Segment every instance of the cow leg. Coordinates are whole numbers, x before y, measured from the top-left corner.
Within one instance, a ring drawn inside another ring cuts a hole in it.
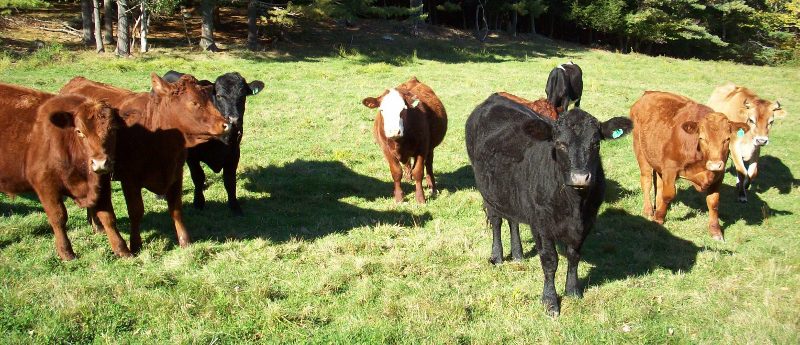
[[[709,212],[709,230],[710,234],[714,240],[722,241],[724,240],[719,221],[718,207],[719,205],[719,190],[722,183],[722,178],[721,180],[712,184],[708,190],[706,198],[707,205]]]
[[[233,214],[238,216],[242,216],[243,214],[242,210],[239,204],[236,193],[236,172],[238,164],[238,157],[234,162],[230,163],[223,168],[223,174],[224,186],[226,190],[228,198],[228,205]]]
[[[88,207],[86,208],[87,216],[87,222],[92,228],[94,233],[103,233],[104,231],[97,217],[95,208],[93,207]]]
[[[569,100],[568,96],[566,96],[563,98],[562,105],[563,112],[567,112],[569,105]]]
[[[101,182],[101,189],[95,207],[91,209],[91,215],[94,220],[95,229],[99,228],[104,230],[107,236],[113,252],[120,257],[131,257],[132,254],[120,233],[116,224],[116,219],[111,200],[111,191],[110,178],[104,178]]]
[[[436,184],[434,175],[433,170],[433,150],[430,150],[427,156],[426,163],[426,181],[428,186],[431,190],[431,197],[435,197],[437,194]]]
[[[411,179],[412,181],[412,176],[411,172],[412,166],[411,168],[411,163],[410,161],[403,164],[403,178],[405,178],[410,181]]]
[[[644,157],[636,156],[640,170],[640,186],[642,190],[643,198],[643,215],[649,219],[652,219],[653,215],[653,206],[651,196],[651,189],[653,185],[653,180],[654,170],[646,160]],[[635,148],[636,153],[640,151]],[[638,141],[634,141],[635,146]]]
[[[187,166],[189,167],[191,178],[193,182],[194,186],[194,192],[193,207],[197,209],[204,209],[205,203],[204,193],[206,177],[204,172],[200,164],[199,160],[187,160]],[[226,190],[227,188],[227,180],[226,182]]]
[[[737,200],[742,203],[746,203],[747,201],[746,190],[749,183],[747,180],[747,169],[746,164],[736,148],[738,142],[741,140],[739,139],[733,141],[730,145],[730,157],[734,164],[734,167],[736,171],[737,181],[737,191],[738,193]]]
[[[76,258],[75,254],[72,248],[71,243],[66,233],[66,229],[67,215],[65,206],[61,200],[61,196],[56,192],[51,192],[58,190],[55,188],[47,190],[36,190],[43,207],[47,216],[48,221],[52,228],[54,233],[56,251],[58,255],[62,260],[67,261],[72,260]]]
[[[557,294],[554,283],[554,279],[558,263],[558,255],[555,248],[555,244],[553,240],[545,237],[538,231],[536,231],[536,246],[538,251],[544,276],[544,283],[542,295],[542,302],[551,316],[558,316],[560,312],[560,308]]]
[[[661,175],[657,175],[658,177],[657,205],[654,219],[657,224],[664,224],[667,209],[670,203],[674,199],[676,192],[676,176],[674,172],[666,172]]]
[[[573,296],[579,298],[583,297],[581,289],[579,285],[577,271],[580,260],[581,255],[579,250],[571,246],[567,246],[566,251],[566,256],[568,260],[568,267],[565,292],[568,295]]]
[[[388,149],[384,148],[383,152],[389,167],[392,177],[394,185],[394,199],[397,204],[403,202],[403,194],[401,186],[401,180],[403,176],[403,169],[400,162]],[[407,163],[403,165],[409,165]]]
[[[190,238],[187,229],[186,229],[182,219],[182,178],[178,178],[176,182],[171,186],[167,192],[166,197],[168,204],[169,213],[174,223],[179,244],[183,248],[187,247],[190,243]]]
[[[130,251],[133,253],[137,253],[141,250],[142,242],[140,231],[140,225],[144,213],[144,209],[140,186],[138,186],[123,182],[122,187],[127,206],[130,224]]]
[[[418,203],[423,204],[426,202],[422,185],[422,181],[425,167],[426,163],[426,159],[424,155],[418,155],[415,159],[412,171],[412,174],[416,188],[415,191],[415,198]]]
[[[511,238],[511,252],[513,261],[519,262],[523,260],[522,248],[519,231],[519,223],[511,220],[512,219],[506,219],[509,225]]]
[[[747,203],[746,186],[749,185],[748,179],[747,175],[740,173],[737,169],[736,174],[736,180],[737,200],[741,203]]]
[[[503,250],[501,233],[502,219],[498,214],[489,207],[487,207],[487,217],[492,228],[493,239],[492,242],[492,253],[489,262],[495,265],[502,264],[503,260]]]

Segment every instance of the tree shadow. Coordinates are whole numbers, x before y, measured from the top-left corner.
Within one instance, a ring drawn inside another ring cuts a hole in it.
[[[386,198],[388,203],[392,203],[392,184],[354,172],[338,161],[311,161],[299,160],[280,167],[272,166],[246,169],[238,174],[240,185],[249,192],[268,193],[269,197],[257,198],[239,198],[244,212],[244,217],[232,217],[225,200],[207,200],[205,210],[195,210],[191,205],[191,194],[184,197],[184,217],[191,236],[194,241],[210,240],[215,241],[261,238],[282,242],[295,238],[311,240],[332,234],[345,233],[354,228],[384,224],[395,224],[401,226],[422,226],[432,218],[429,212],[412,212],[404,210],[377,210],[355,206],[362,199],[369,201]],[[171,222],[164,212],[154,212],[162,215],[145,215],[145,228],[156,228],[159,235],[175,243],[175,232]],[[415,204],[412,192],[406,199]],[[340,199],[357,197],[349,203]],[[405,185],[407,193],[409,185]]]
[[[621,209],[610,208],[600,215],[592,232],[588,237],[582,249],[582,260],[594,265],[582,282],[582,287],[597,286],[605,283],[646,274],[657,269],[666,269],[674,273],[691,271],[696,261],[696,257],[701,248],[688,241],[675,236],[662,226],[643,217],[632,215]]]
[[[435,173],[437,189],[442,190],[446,190],[452,193],[465,189],[476,188],[475,184],[474,173],[471,165],[465,165],[454,171],[439,174]]]

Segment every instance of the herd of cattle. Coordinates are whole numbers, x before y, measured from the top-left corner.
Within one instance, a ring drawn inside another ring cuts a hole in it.
[[[582,296],[576,273],[582,245],[594,223],[604,195],[605,179],[600,154],[600,140],[614,140],[632,132],[634,152],[641,172],[644,214],[661,225],[669,204],[676,194],[676,178],[688,179],[697,191],[705,192],[709,213],[709,232],[714,239],[723,240],[718,218],[719,191],[729,153],[733,159],[737,177],[738,201],[746,202],[746,190],[756,175],[760,147],[766,145],[773,120],[786,115],[778,102],[765,101],[746,88],[727,83],[714,90],[706,106],[686,97],[665,92],[647,91],[631,108],[629,117],[615,117],[603,123],[579,107],[583,88],[581,68],[571,62],[554,68],[547,79],[546,97],[532,102],[505,92],[495,93],[475,108],[466,122],[466,148],[493,233],[491,263],[498,264],[503,260],[501,225],[504,218],[510,226],[512,259],[522,260],[519,223],[530,224],[544,272],[543,302],[551,314],[559,313],[559,301],[553,281],[558,261],[555,240],[565,244],[568,267],[565,293]],[[226,73],[212,82],[171,71],[163,77],[151,74],[151,91],[139,93],[78,77],[71,79],[56,95],[0,82],[0,123],[5,133],[0,144],[0,191],[10,195],[33,191],[38,195],[55,235],[55,250],[64,261],[76,258],[66,233],[67,213],[62,199],[69,196],[85,209],[95,231],[106,233],[114,254],[124,258],[141,250],[140,224],[144,211],[142,188],[164,196],[182,248],[191,241],[181,216],[183,164],[188,164],[195,189],[193,206],[203,209],[205,176],[199,162],[205,162],[215,173],[221,170],[231,212],[242,214],[236,195],[236,171],[240,156],[246,98],[265,89],[262,81],[247,82],[239,73]],[[372,131],[388,163],[394,183],[394,201],[403,201],[402,177],[415,181],[415,201],[424,204],[423,174],[433,197],[437,191],[433,170],[434,148],[443,141],[448,127],[445,107],[432,89],[414,77],[376,97],[363,98],[363,106],[378,110]],[[111,179],[120,181],[130,220],[129,246],[118,231],[111,199]],[[655,186],[655,208],[649,195]]]

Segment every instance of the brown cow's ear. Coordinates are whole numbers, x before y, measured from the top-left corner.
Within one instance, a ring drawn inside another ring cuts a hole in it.
[[[66,128],[70,128],[74,127],[74,115],[71,113],[63,111],[58,111],[50,114],[50,120],[52,124],[59,128],[65,129]]]
[[[524,131],[532,137],[537,140],[543,141],[547,141],[552,139],[552,126],[544,121],[531,119],[531,121],[527,121],[523,126]]]
[[[730,134],[736,133],[740,130],[742,130],[744,134],[745,133],[746,133],[750,130],[750,126],[748,124],[740,122],[730,122],[729,132],[732,133]]]
[[[779,101],[776,100],[774,103],[773,116],[778,119],[782,119],[786,117],[786,112],[782,107],[782,106]]]
[[[158,94],[165,94],[171,91],[171,85],[160,77],[155,73],[151,73],[151,78],[152,90]]]
[[[698,127],[698,123],[694,121],[685,121],[681,126],[681,127],[686,133],[690,134],[694,134],[698,133],[699,129]]]
[[[747,109],[751,109],[751,104],[749,100],[747,99],[745,99],[743,103],[743,106]]]
[[[379,107],[379,102],[377,98],[371,97],[367,97],[362,100],[362,104],[367,107],[371,109],[373,109]]]

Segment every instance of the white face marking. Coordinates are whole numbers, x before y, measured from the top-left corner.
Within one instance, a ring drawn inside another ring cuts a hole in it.
[[[747,173],[749,178],[752,179],[756,171],[757,167],[757,163],[755,162],[749,165],[747,169]]]
[[[403,110],[407,109],[404,99],[396,89],[390,89],[388,93],[382,98],[379,108],[383,118],[383,122],[384,132],[387,138],[403,137],[403,122],[401,116]]]

